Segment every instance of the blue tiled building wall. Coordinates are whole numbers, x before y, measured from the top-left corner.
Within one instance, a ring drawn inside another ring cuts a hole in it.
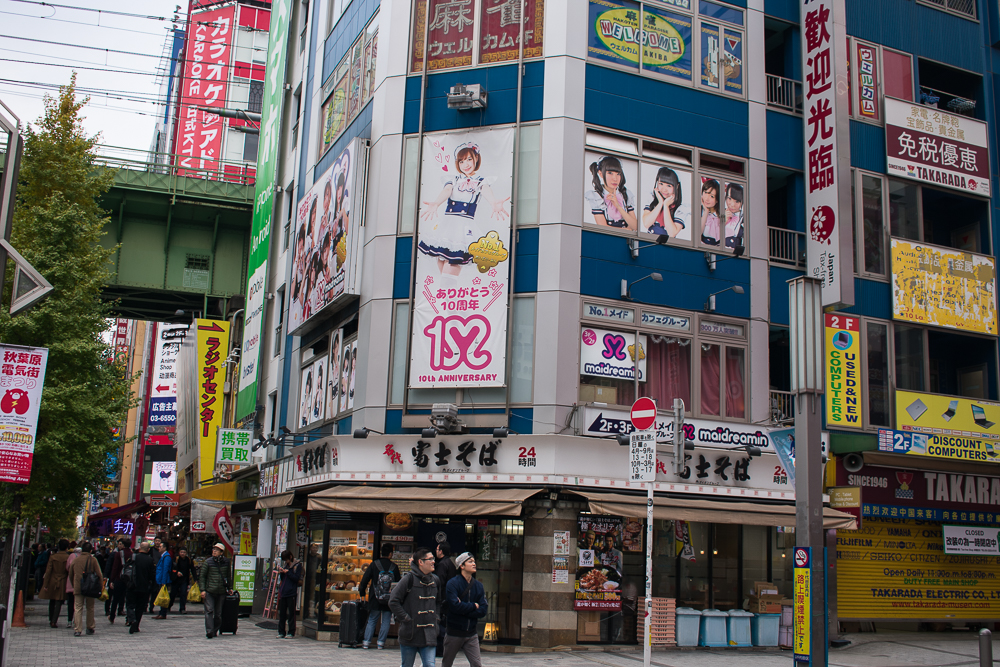
[[[325,39],[323,53],[322,81],[326,80],[343,58],[380,6],[380,0],[352,0]]]

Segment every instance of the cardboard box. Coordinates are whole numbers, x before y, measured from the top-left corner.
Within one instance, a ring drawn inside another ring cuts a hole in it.
[[[754,582],[754,590],[753,595],[757,597],[767,595],[778,596],[778,588],[773,582]]]
[[[776,585],[770,582],[754,582],[754,593],[749,596],[749,606],[748,611],[755,613],[764,613],[768,614],[775,613],[781,613],[781,609],[783,598],[778,592]]]
[[[617,388],[585,384],[580,385],[580,398],[581,402],[617,404]]]

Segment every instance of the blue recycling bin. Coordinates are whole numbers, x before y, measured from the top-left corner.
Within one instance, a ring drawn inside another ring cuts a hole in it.
[[[751,622],[751,638],[753,646],[767,646],[776,647],[779,643],[779,634],[781,614],[755,614]]]
[[[702,612],[701,619],[701,628],[699,642],[698,646],[713,647],[728,647],[727,622],[729,617],[726,612],[714,609],[708,609]]]
[[[729,646],[746,647],[752,646],[751,639],[751,621],[754,615],[741,609],[728,610],[727,628],[728,640]]]
[[[697,646],[699,642],[701,611],[691,608],[680,607],[676,609],[676,640],[678,646]]]

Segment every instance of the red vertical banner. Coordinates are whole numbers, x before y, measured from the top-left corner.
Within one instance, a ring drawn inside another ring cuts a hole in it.
[[[411,71],[422,71],[425,52],[424,38],[426,20],[431,22],[426,28],[427,39],[426,54],[429,70],[436,70],[471,65],[473,61],[473,56],[475,33],[475,0],[425,0],[417,3],[414,25],[414,38],[410,41],[414,46],[411,63]]]
[[[192,13],[188,32],[178,125],[178,165],[185,169],[179,172],[218,171],[221,155],[224,125],[220,116],[200,110],[196,107],[211,107],[222,109],[226,107],[231,56],[235,39],[233,27],[236,7],[232,6]]]
[[[524,23],[524,58],[541,57],[544,20],[544,2],[537,0],[523,0],[523,17],[522,13],[522,0],[480,0],[480,63],[489,63],[519,59],[520,23]]]

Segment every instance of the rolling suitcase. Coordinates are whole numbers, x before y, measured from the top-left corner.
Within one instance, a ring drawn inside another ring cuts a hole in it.
[[[355,648],[362,643],[364,630],[367,619],[366,609],[361,601],[345,601],[341,606],[340,613],[339,648],[348,647]]]
[[[226,595],[224,601],[222,612],[221,626],[219,632],[220,634],[225,633],[229,633],[236,634],[238,627],[238,616],[240,604],[240,594],[235,590],[231,595]]]

